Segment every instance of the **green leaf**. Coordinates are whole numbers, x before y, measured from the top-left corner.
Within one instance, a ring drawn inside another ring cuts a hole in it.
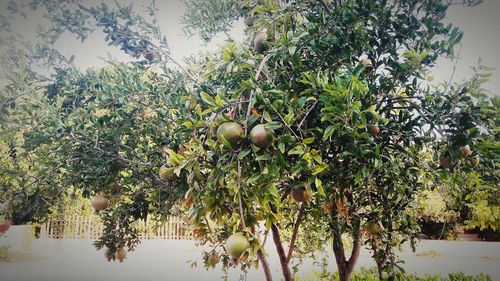
[[[262,116],[263,116],[264,120],[270,123],[272,122],[272,118],[271,117],[267,111],[265,111]]]
[[[324,133],[323,136],[323,141],[327,140],[331,140],[331,137],[335,130],[335,127],[334,126],[330,126],[326,128]]]
[[[316,175],[324,171],[329,165],[327,164],[321,164],[323,165],[316,166],[312,174],[312,175]]]
[[[262,173],[255,173],[246,180],[246,184],[250,184],[256,181],[260,178],[261,174]]]
[[[281,153],[284,153],[285,151],[285,144],[283,143],[279,143],[278,148]]]
[[[319,196],[326,197],[322,183],[322,181],[318,178],[316,176],[315,181],[315,185],[317,189],[319,194],[321,195]]]
[[[255,160],[260,161],[265,161],[270,160],[272,159],[270,155],[266,154],[258,156]]]
[[[200,94],[200,96],[204,102],[210,105],[215,107],[216,105],[217,107],[217,104],[214,98],[213,98],[208,94],[206,92],[202,91]]]
[[[249,149],[245,149],[241,151],[240,152],[237,157],[238,160],[240,160],[247,156],[250,152],[251,154],[251,149],[247,148]]]
[[[316,137],[312,137],[308,138],[304,139],[303,143],[304,142],[306,144],[310,144],[314,142],[315,138]]]
[[[302,145],[298,145],[293,148],[293,149],[288,152],[289,155],[300,155],[304,154],[304,151]]]

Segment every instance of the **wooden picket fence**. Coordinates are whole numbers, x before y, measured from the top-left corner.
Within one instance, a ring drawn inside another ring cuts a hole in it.
[[[80,216],[72,216],[56,221],[50,221],[42,225],[40,231],[40,238],[45,239],[90,239],[94,240],[100,237],[103,231],[103,225],[97,216],[82,217]],[[172,216],[168,218],[166,222],[160,223],[152,220],[142,221],[136,227],[141,230],[141,239],[148,240],[192,240],[193,238],[192,233],[183,221],[177,217]]]

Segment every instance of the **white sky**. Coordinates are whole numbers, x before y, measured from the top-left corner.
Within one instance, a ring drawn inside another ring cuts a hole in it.
[[[497,52],[500,48],[500,5],[500,0],[486,0],[480,6],[471,8],[460,5],[453,6],[449,9],[445,21],[450,22],[459,27],[464,32],[463,45],[460,58],[453,81],[459,81],[470,76],[471,72],[470,67],[476,65],[479,57],[483,58],[483,64],[496,68],[485,88],[493,94],[500,95],[500,56]],[[180,19],[183,13],[183,4],[181,0],[160,1],[156,3],[159,10],[158,17],[162,32],[166,35],[174,58],[178,61],[182,61],[182,59],[203,50],[213,49],[225,39],[221,35],[206,47],[197,36],[189,38],[183,35]],[[114,58],[121,60],[129,60],[130,58],[115,47],[110,47],[104,44],[104,35],[100,32],[94,32],[83,44],[73,36],[65,35],[58,41],[57,46],[64,54],[76,54],[75,64],[82,69],[104,65],[102,58],[110,55]],[[19,32],[28,38],[34,34],[33,29],[36,24],[43,23],[43,19],[36,15],[30,15],[28,22],[22,19],[14,25]],[[446,59],[440,59],[438,65],[432,72],[436,81],[447,81],[452,73],[453,63]],[[238,22],[231,33],[234,39],[238,41],[244,40],[243,27],[242,23]],[[138,11],[144,11],[144,5],[150,2],[146,0],[135,1],[127,0],[118,0],[124,4],[134,3],[134,8]],[[5,14],[5,4],[2,4],[1,13]],[[90,0],[92,4],[98,2],[97,0]],[[113,5],[111,0],[109,6]]]

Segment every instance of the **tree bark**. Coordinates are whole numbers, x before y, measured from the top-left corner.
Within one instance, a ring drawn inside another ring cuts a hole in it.
[[[290,263],[292,256],[296,240],[298,233],[299,228],[302,221],[303,216],[305,209],[305,203],[302,203],[296,220],[293,231],[289,247],[288,252],[287,259],[287,263]]]
[[[272,275],[271,273],[269,264],[265,255],[262,249],[259,249],[257,252],[258,257],[262,265],[264,272],[266,280],[267,281],[272,281]]]
[[[350,279],[350,276],[354,270],[356,264],[359,257],[361,246],[361,232],[358,230],[353,232],[353,249],[350,257],[348,261],[347,262],[346,272]]]
[[[342,234],[340,229],[340,225],[337,208],[335,205],[332,211],[332,218],[331,227],[333,234],[333,250],[337,265],[339,277],[339,281],[349,281],[353,271],[358,259],[360,253],[361,243],[361,233],[358,228],[358,230],[354,231],[353,236],[353,249],[349,260],[346,260],[345,251],[344,246],[342,240]]]
[[[292,275],[288,265],[287,258],[280,236],[278,227],[274,224],[272,224],[271,227],[273,238],[274,243],[275,243],[279,258],[282,269],[283,276],[285,281],[293,281]]]
[[[371,242],[372,246],[372,249],[374,253],[373,258],[375,260],[377,268],[378,274],[380,280],[383,280],[383,262],[378,255],[378,247],[376,244],[376,242]]]

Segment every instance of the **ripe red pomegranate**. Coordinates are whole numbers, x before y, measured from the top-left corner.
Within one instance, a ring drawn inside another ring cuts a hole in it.
[[[7,219],[3,220],[5,221],[0,222],[0,234],[2,234],[9,230],[9,229],[11,225],[11,221]]]

